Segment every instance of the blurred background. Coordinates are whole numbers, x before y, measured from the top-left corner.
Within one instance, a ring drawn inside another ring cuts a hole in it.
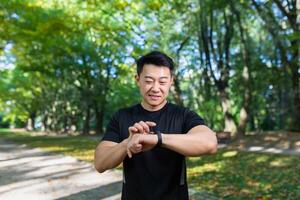
[[[299,68],[300,14],[298,1],[231,1],[221,0],[215,1],[207,0],[171,1],[149,0],[136,2],[123,0],[110,1],[42,0],[19,1],[15,0],[2,0],[0,6],[1,31],[0,36],[0,122],[2,127],[25,127],[29,130],[36,129],[60,132],[78,132],[82,134],[102,133],[109,117],[117,109],[139,102],[139,94],[134,82],[135,68],[134,60],[152,50],[160,50],[170,55],[176,63],[176,79],[170,99],[173,102],[189,107],[199,113],[214,130],[222,130],[243,134],[247,131],[282,130],[300,130]]]
[[[149,51],[160,50],[171,56],[176,64],[175,74],[176,78],[169,98],[171,102],[188,107],[199,114],[214,131],[223,133],[223,139],[238,138],[240,142],[236,146],[245,148],[261,145],[262,149],[273,148],[289,151],[300,147],[300,68],[300,0],[294,0],[169,0],[145,0],[141,1],[123,0],[0,0],[0,127],[7,129],[0,135],[16,142],[30,144],[36,147],[48,147],[55,144],[59,145],[59,138],[47,141],[45,135],[79,135],[100,138],[110,117],[117,109],[135,104],[140,102],[139,92],[134,80],[136,72],[135,60]],[[299,157],[280,157],[234,151],[228,154],[227,149],[206,160],[191,161],[188,173],[194,189],[204,189],[220,196],[232,195],[252,199],[274,198],[300,199],[299,176],[294,169]],[[82,138],[76,143],[69,142],[66,137],[55,150],[62,153],[64,144],[76,151],[76,155],[87,151],[82,143]],[[81,155],[80,159],[92,161],[92,153],[97,141],[89,145],[89,154]],[[27,139],[12,130],[26,129]],[[30,133],[43,133],[43,137],[34,139]],[[259,166],[257,175],[252,169]],[[196,168],[202,163],[205,168]],[[205,178],[200,180],[196,178],[200,175]],[[203,163],[214,163],[208,167]],[[279,173],[288,173],[279,177]],[[217,188],[214,182],[220,182]]]

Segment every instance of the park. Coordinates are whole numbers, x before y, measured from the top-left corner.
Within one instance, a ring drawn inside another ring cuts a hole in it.
[[[127,0],[101,1],[57,0],[0,1],[0,199],[10,200],[27,199],[48,200],[121,199],[123,165],[99,174],[93,166],[95,149],[105,134],[112,116],[120,109],[141,103],[141,97],[136,77],[136,60],[150,51],[161,51],[170,56],[174,62],[173,81],[167,101],[191,110],[204,119],[205,125],[214,131],[218,140],[218,151],[214,154],[186,158],[186,171],[190,200],[243,199],[257,199],[261,200],[276,199],[300,199],[300,101],[300,2],[296,0],[253,0],[249,1],[177,0],[166,1],[160,0],[133,1]]]

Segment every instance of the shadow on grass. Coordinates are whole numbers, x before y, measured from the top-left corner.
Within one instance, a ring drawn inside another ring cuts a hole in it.
[[[27,187],[26,181],[30,181],[30,187],[45,182],[45,180],[51,180],[68,178],[68,177],[82,173],[93,171],[93,170],[89,164],[83,163],[77,166],[73,166],[76,160],[71,158],[69,159],[63,156],[59,155],[49,155],[49,153],[46,153],[32,149],[26,148],[21,146],[17,146],[11,143],[4,140],[0,140],[0,150],[1,154],[4,154],[6,159],[2,159],[0,163],[0,185],[2,188],[1,193],[9,192],[15,190]],[[6,188],[5,185],[13,185]],[[9,155],[9,158],[6,157]]]
[[[74,200],[93,199],[98,199],[109,198],[109,197],[112,199],[120,199],[120,195],[119,194],[121,193],[122,183],[121,181],[112,183],[96,188],[83,191],[64,197],[55,200]]]
[[[300,157],[270,154],[243,152],[235,150],[221,150],[215,155],[188,159],[188,179],[190,187],[198,191],[207,191],[224,199],[300,199]],[[83,155],[84,160],[92,161],[91,155],[95,148],[98,142],[82,136],[58,137],[36,136],[35,137],[26,135],[14,134],[10,132],[1,132],[0,135],[13,141],[24,144],[24,143],[34,147],[41,147],[49,150],[53,152],[62,153],[80,158],[80,155]],[[276,140],[274,144],[280,144]]]
[[[93,158],[93,153],[99,141],[88,138],[90,137],[82,136],[32,136],[25,132],[23,133],[15,133],[7,131],[0,130],[0,136],[7,140],[12,141],[16,143],[30,145],[28,146],[41,148],[47,151],[57,153],[61,153],[67,155],[73,156],[80,160],[89,161],[87,162],[92,162]]]
[[[252,147],[262,147],[265,149],[271,148],[275,149],[279,149],[284,151],[295,150],[300,149],[300,133],[298,132],[279,131],[277,132],[268,132],[261,134],[254,134],[245,136],[239,140],[233,143],[232,146],[241,149],[248,149]]]
[[[300,158],[296,156],[289,156],[269,154],[242,152],[225,150],[220,150],[216,155],[200,157],[201,158],[192,158],[188,160],[188,178],[191,187],[197,190],[205,190],[217,195],[222,198],[227,199],[258,199],[262,198],[271,199],[300,199],[300,166],[298,163],[300,162]]]

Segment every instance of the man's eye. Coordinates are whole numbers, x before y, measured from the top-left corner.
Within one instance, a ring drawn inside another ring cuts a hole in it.
[[[160,84],[165,85],[167,83],[165,82],[160,82]]]
[[[150,84],[151,83],[153,82],[151,81],[146,81],[146,83]]]

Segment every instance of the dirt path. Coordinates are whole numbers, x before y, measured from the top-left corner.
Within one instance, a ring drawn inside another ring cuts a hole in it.
[[[89,163],[79,161],[72,157],[48,153],[36,148],[29,148],[24,145],[19,145],[4,140],[0,138],[0,199],[7,200],[77,200],[95,199],[114,200],[120,199],[122,175],[120,171],[114,170],[108,171],[102,174],[97,173]],[[270,133],[271,134],[256,135],[226,146],[230,148],[247,151],[275,153],[290,155],[296,155],[300,156],[300,133],[294,133],[276,134]],[[191,199],[196,200],[216,200],[217,198],[207,194],[205,191],[196,193],[192,190],[190,190]]]
[[[285,131],[277,132],[273,132],[269,131],[271,132],[265,132],[262,134],[257,134],[249,135],[246,137],[238,141],[232,143],[228,145],[223,145],[224,147],[241,150],[242,151],[258,152],[267,153],[271,153],[289,155],[293,155],[300,156],[300,133],[298,132],[289,132]]]
[[[106,200],[116,200],[121,198],[122,172],[115,170],[111,170],[101,174],[97,173],[90,163],[83,162],[79,161],[72,157],[48,153],[37,148],[30,148],[23,145],[19,145],[0,138],[0,199],[7,200],[97,200],[101,199]],[[197,192],[191,189],[189,191],[192,200],[217,200],[217,198],[203,191]]]
[[[120,199],[122,173],[118,171],[114,170],[106,172],[102,174],[97,173],[89,163],[81,162],[72,157],[60,155],[50,154],[36,148],[34,149],[8,142],[0,138],[0,199],[7,200],[30,200],[72,200],[100,199],[113,200]]]

